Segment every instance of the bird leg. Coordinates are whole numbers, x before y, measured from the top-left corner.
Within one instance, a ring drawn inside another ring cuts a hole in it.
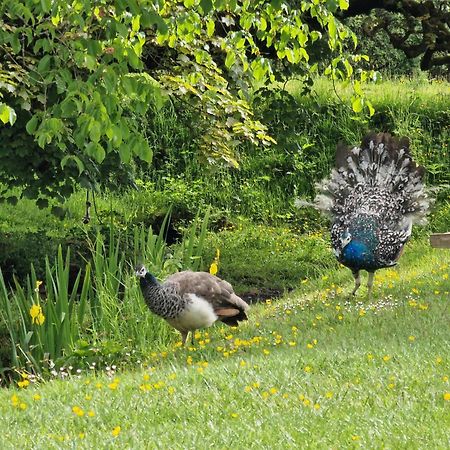
[[[188,334],[188,332],[184,331],[180,331],[181,335],[182,341],[183,346],[185,346],[187,340]]]
[[[368,272],[368,280],[367,284],[368,292],[368,298],[370,301],[371,297],[372,290],[374,277],[374,272]]]
[[[355,286],[352,292],[353,297],[354,296],[359,288],[361,284],[360,273],[359,275],[359,270],[354,270],[356,271],[352,271],[353,277],[354,275],[355,282]]]

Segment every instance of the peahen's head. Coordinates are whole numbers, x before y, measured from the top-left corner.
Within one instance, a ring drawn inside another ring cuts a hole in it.
[[[159,285],[159,283],[155,276],[148,271],[147,270],[143,264],[138,264],[135,268],[135,272],[136,276],[140,279],[141,286],[155,285]]]
[[[136,276],[140,277],[141,278],[145,278],[145,277],[148,272],[143,264],[138,264],[135,268],[135,272]]]

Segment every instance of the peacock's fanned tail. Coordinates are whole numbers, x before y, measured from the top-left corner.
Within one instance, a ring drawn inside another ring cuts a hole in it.
[[[410,155],[408,138],[393,138],[389,133],[370,133],[363,139],[361,147],[352,148],[342,145],[338,145],[336,153],[336,168],[332,170],[331,177],[317,184],[318,194],[315,200],[316,207],[333,218],[347,216],[355,212],[374,214],[385,212],[385,221],[417,223],[424,223],[430,207],[430,201],[423,183],[424,168],[416,164]],[[383,205],[385,210],[380,212]]]

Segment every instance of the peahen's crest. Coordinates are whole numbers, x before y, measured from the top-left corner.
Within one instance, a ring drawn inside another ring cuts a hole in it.
[[[400,256],[403,246],[411,235],[411,231],[413,223],[424,223],[430,206],[430,200],[426,192],[423,182],[424,169],[413,161],[409,148],[409,140],[405,138],[398,139],[387,133],[371,133],[364,138],[361,147],[350,148],[344,145],[338,145],[336,153],[336,167],[332,170],[331,177],[317,184],[319,193],[315,200],[315,206],[332,218],[331,236],[333,249],[339,261],[353,270],[356,281],[354,293],[359,286],[359,269],[369,270],[369,290],[371,287],[374,271],[380,268],[394,265]]]

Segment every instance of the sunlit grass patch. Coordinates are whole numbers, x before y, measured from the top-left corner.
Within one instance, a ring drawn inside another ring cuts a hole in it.
[[[250,321],[237,328],[215,327],[195,333],[193,345],[182,348],[175,333],[172,342],[165,348],[149,350],[148,358],[131,371],[118,371],[111,368],[107,373],[87,375],[70,375],[63,381],[55,381],[37,385],[32,383],[0,392],[0,415],[9,424],[0,437],[2,448],[32,447],[37,448],[142,448],[143,443],[150,448],[192,448],[196,447],[229,448],[349,447],[360,445],[365,447],[444,448],[450,444],[447,429],[450,412],[450,356],[448,309],[449,302],[447,273],[450,255],[417,242],[412,244],[398,268],[380,273],[379,285],[371,301],[366,300],[363,293],[355,299],[347,299],[352,277],[342,268],[304,284],[299,280],[298,290],[278,301],[272,300],[253,306]]]

